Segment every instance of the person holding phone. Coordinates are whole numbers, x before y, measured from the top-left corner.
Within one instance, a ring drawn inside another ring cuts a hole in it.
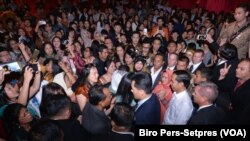
[[[155,36],[160,33],[165,39],[166,37],[167,42],[169,38],[169,31],[167,27],[164,27],[164,21],[163,17],[158,17],[157,20],[157,25],[151,29],[153,30],[150,32],[150,36],[154,37]]]

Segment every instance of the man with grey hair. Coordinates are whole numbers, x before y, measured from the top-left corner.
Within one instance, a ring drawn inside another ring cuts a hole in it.
[[[218,89],[217,85],[211,82],[201,82],[195,87],[192,96],[193,94],[193,99],[196,104],[198,104],[199,107],[197,111],[193,113],[193,114],[187,123],[187,124],[191,125],[196,124],[204,125],[211,124],[224,124],[226,121],[226,117],[224,111],[218,107],[214,107],[216,106],[213,104],[216,99],[218,95]]]

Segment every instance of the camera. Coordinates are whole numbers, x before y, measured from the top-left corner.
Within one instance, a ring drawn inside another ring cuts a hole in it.
[[[197,40],[201,40],[205,41],[206,39],[206,35],[198,34],[197,36]]]
[[[29,64],[29,67],[33,69],[34,73],[38,71],[39,70],[38,65],[39,64]]]

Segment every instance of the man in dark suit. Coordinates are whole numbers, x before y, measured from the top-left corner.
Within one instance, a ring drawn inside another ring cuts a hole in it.
[[[245,58],[247,59],[244,59],[239,63],[237,68],[236,71],[236,76],[238,79],[238,81],[235,87],[234,86],[234,91],[232,95],[231,96],[231,106],[232,104],[231,113],[231,118],[233,123],[242,124],[250,124],[250,95],[249,91],[250,93],[249,87],[250,89],[250,60],[249,58]]]
[[[152,81],[152,89],[154,89],[157,85],[159,82],[161,78],[161,73],[164,69],[164,56],[161,54],[157,54],[154,58],[153,67],[150,69]]]
[[[217,107],[214,106],[213,103],[216,99],[218,95],[218,90],[216,84],[209,82],[202,82],[198,84],[194,89],[193,95],[194,101],[199,107],[197,111],[193,113],[193,114],[187,123],[188,124],[222,124],[226,122],[226,117],[224,112],[221,108]]]
[[[205,64],[203,63],[204,51],[200,49],[199,49],[195,50],[195,51],[194,55],[192,59],[193,65],[192,64],[189,70],[190,70],[190,73],[194,74],[196,71],[197,70],[205,67]]]
[[[106,140],[113,141],[133,141],[134,139],[134,133],[131,132],[131,129],[133,125],[134,119],[134,111],[132,107],[129,104],[125,103],[117,103],[112,110],[110,115],[111,119],[112,129],[111,134],[108,135],[108,139]]]
[[[132,81],[131,85],[132,89],[131,90],[134,96],[134,98],[138,100],[138,102],[135,108],[135,124],[138,125],[155,125],[160,124],[160,103],[156,95],[152,94],[151,95],[152,81],[150,74],[143,72],[139,72],[134,75],[134,77],[132,77]]]

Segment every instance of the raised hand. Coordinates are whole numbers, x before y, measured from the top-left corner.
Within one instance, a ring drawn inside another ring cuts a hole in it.
[[[209,43],[212,43],[214,41],[211,35],[209,34],[207,34],[206,39]]]
[[[0,83],[1,85],[4,80],[4,70],[0,70]]]
[[[164,100],[166,95],[166,92],[163,88],[161,91],[156,94],[160,101]]]
[[[25,45],[22,43],[19,44],[19,48],[21,51],[25,50]]]
[[[225,78],[228,73],[229,69],[230,69],[231,65],[227,65],[227,63],[225,63],[224,66],[224,68],[220,69],[220,75],[219,80],[221,80]]]
[[[24,76],[24,84],[26,82],[30,82],[33,77],[33,69],[27,66],[25,69]]]

